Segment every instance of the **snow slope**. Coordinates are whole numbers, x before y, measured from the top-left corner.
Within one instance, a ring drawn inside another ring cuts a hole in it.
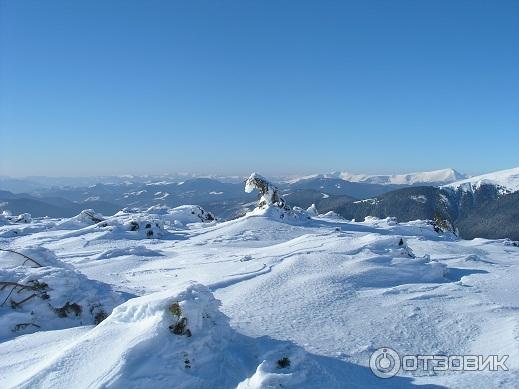
[[[472,177],[464,180],[457,181],[444,187],[456,189],[459,188],[470,191],[478,188],[482,185],[494,185],[500,188],[503,193],[510,193],[519,191],[519,167],[509,169],[486,174]]]
[[[140,296],[119,305],[99,326],[77,322],[75,328],[64,329],[52,323],[35,333],[13,337],[0,343],[0,364],[0,388],[27,387],[135,387],[187,387],[250,388],[285,387],[309,388],[446,386],[451,387],[517,387],[519,383],[519,248],[503,240],[459,240],[451,234],[437,234],[426,221],[399,223],[393,219],[368,218],[365,222],[350,222],[331,215],[301,219],[283,218],[273,212],[255,212],[228,222],[199,223],[184,229],[163,222],[170,215],[149,212],[121,214],[98,224],[71,230],[71,223],[65,223],[66,229],[44,228],[50,221],[35,219],[30,223],[34,232],[18,236],[7,233],[17,225],[1,225],[0,247],[19,250],[32,245],[51,251],[66,268],[112,289]],[[400,353],[509,355],[507,372],[406,372],[385,381],[374,376],[368,368],[370,354],[381,346],[392,347]],[[131,220],[152,220],[162,226],[161,233],[148,237],[144,232],[127,230]],[[188,323],[175,334],[169,329],[179,323],[183,316]],[[2,261],[1,270],[7,273],[13,262]],[[281,367],[278,361],[288,358],[289,366]],[[78,288],[76,292],[81,296],[90,289]],[[0,317],[13,313],[6,306]],[[6,292],[0,291],[2,301]]]
[[[199,284],[189,284],[184,290],[176,288],[134,299],[120,306],[99,326],[80,332],[79,336],[58,348],[51,347],[44,360],[28,371],[6,379],[3,385],[24,388],[42,387],[63,388],[79,387],[154,388],[216,388],[237,387],[241,388],[278,387],[292,387],[324,385],[333,388],[344,376],[345,371],[338,369],[330,369],[328,359],[312,355],[290,342],[284,342],[266,338],[252,338],[239,334],[229,326],[228,319],[218,309],[219,304],[207,287]],[[172,304],[177,304],[178,309],[187,324],[189,335],[172,332],[171,328],[178,320],[178,316],[171,309]],[[287,357],[291,365],[283,367],[277,362]],[[19,352],[21,342],[13,341],[10,346]]]

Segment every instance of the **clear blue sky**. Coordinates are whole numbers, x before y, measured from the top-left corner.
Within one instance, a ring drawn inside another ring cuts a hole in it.
[[[519,166],[519,0],[299,1],[52,1],[0,0],[0,175],[85,175],[189,171],[202,173],[245,174],[255,169],[266,174],[319,172],[335,170],[388,173],[452,167],[471,174]]]

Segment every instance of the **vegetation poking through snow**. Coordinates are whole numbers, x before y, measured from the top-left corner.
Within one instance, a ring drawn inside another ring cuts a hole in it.
[[[10,249],[0,249],[0,251],[8,252],[16,254],[21,256],[25,258],[25,259],[22,264],[22,266],[25,265],[26,262],[29,261],[33,262],[37,267],[42,267],[42,265],[38,262],[32,258],[24,254],[14,250]]]
[[[182,314],[182,312],[180,306],[178,302],[174,302],[169,306],[169,310],[172,315],[178,317],[176,318],[180,318]]]
[[[187,328],[187,322],[188,322],[187,318],[182,315],[182,309],[177,301],[169,306],[169,312],[176,318],[176,322],[170,325],[169,329],[173,334],[178,335],[184,335],[190,338],[192,334],[189,328]]]
[[[0,307],[4,306],[9,299],[11,308],[15,309],[19,307],[28,301],[35,297],[39,297],[43,300],[47,300],[50,296],[47,294],[48,286],[46,283],[41,283],[36,280],[32,280],[25,284],[21,284],[17,282],[7,281],[0,281],[0,292],[10,287],[11,288],[7,295],[3,301],[0,305]],[[16,302],[12,297],[14,291],[19,294],[26,290],[34,292],[27,297],[26,297]]]
[[[98,324],[105,319],[114,307],[123,302],[123,298],[120,294],[113,292],[109,286],[96,281],[90,280],[70,266],[65,264],[58,260],[52,251],[41,247],[32,247],[20,251],[3,249],[0,259],[3,266],[0,270],[0,339],[7,339],[18,333],[27,333],[39,330],[58,329],[88,324]]]
[[[443,233],[448,232],[453,233],[457,235],[455,230],[451,222],[444,218],[439,212],[435,212],[434,217],[432,223],[434,230],[438,233]]]
[[[79,304],[75,303],[70,304],[69,302],[65,302],[67,303],[61,307],[57,308],[53,308],[54,312],[59,316],[57,317],[63,318],[68,317],[73,315],[77,317],[81,315],[82,311],[82,307]]]
[[[286,356],[280,359],[276,362],[279,369],[280,368],[285,368],[290,367],[290,360],[290,359]]]

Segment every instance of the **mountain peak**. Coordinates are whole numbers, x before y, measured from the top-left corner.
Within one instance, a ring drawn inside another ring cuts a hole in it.
[[[504,192],[514,192],[519,191],[519,167],[515,167],[515,168],[498,171],[468,178],[456,181],[445,186],[455,189],[462,188],[469,190],[478,188],[482,185],[494,185],[502,188]]]

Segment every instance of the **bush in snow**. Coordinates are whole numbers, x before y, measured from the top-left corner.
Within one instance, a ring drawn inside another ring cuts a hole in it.
[[[290,366],[290,359],[287,357],[283,357],[276,362],[278,367],[281,368],[286,368]]]
[[[443,217],[439,212],[435,212],[434,217],[434,218],[431,223],[434,229],[437,233],[443,233],[447,232],[452,233],[455,235],[458,235],[458,231],[454,227],[451,222]]]
[[[108,285],[95,281],[90,280],[80,273],[69,266],[60,262],[51,251],[40,247],[35,247],[18,251],[4,251],[0,253],[3,267],[0,271],[0,339],[7,339],[22,333],[34,332],[40,329],[45,330],[61,329],[80,325],[97,324],[102,321],[113,308],[124,301],[123,296],[114,292]]]
[[[178,302],[175,302],[169,306],[169,311],[175,317],[175,322],[169,326],[171,332],[176,335],[184,335],[191,338],[191,330],[187,326],[187,318],[182,314],[182,310]]]

